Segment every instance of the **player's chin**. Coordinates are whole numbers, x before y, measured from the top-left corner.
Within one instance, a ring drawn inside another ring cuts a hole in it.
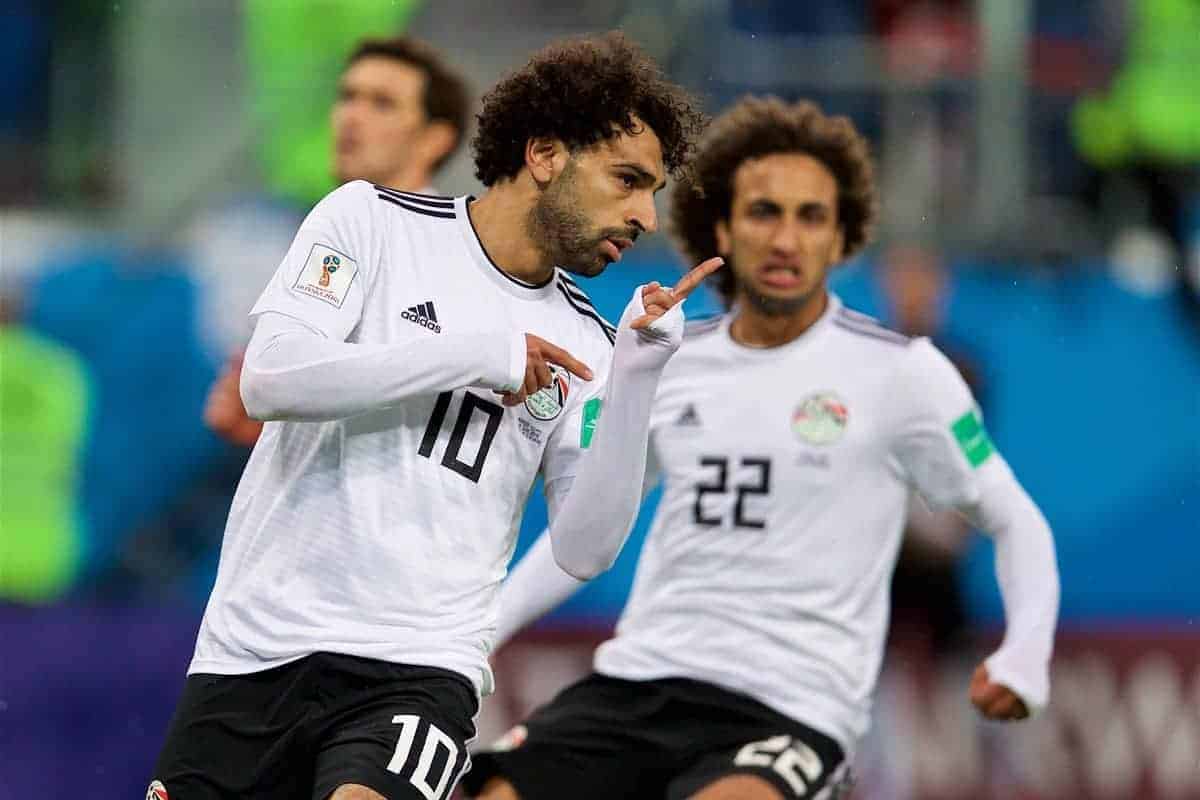
[[[591,260],[585,259],[579,259],[564,268],[569,272],[587,278],[594,277],[601,274],[606,269],[610,262],[604,255],[596,255]]]
[[[812,287],[805,285],[799,285],[785,289],[755,282],[753,286],[753,291],[760,296],[775,302],[786,304],[801,304],[812,294]]]

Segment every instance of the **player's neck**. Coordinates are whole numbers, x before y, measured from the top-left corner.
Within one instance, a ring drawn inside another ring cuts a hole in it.
[[[782,315],[766,313],[749,302],[740,303],[735,317],[730,326],[730,336],[738,343],[748,347],[761,348],[777,347],[789,343],[803,334],[819,320],[829,304],[828,291],[822,290],[809,299],[802,307],[793,313]]]
[[[519,183],[513,181],[494,186],[476,201],[468,205],[468,214],[485,251],[497,267],[516,279],[539,285],[549,279],[555,266],[547,262],[526,231],[526,219],[529,203],[521,194]]]

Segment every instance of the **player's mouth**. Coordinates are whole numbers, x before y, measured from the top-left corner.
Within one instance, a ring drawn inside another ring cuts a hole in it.
[[[610,263],[612,263],[620,261],[622,252],[632,246],[633,242],[629,239],[621,238],[604,238],[601,243],[601,249],[604,254]]]
[[[799,266],[784,264],[770,264],[758,269],[758,280],[764,285],[771,288],[782,290],[787,290],[801,288],[803,284],[803,276]]]
[[[351,155],[358,148],[358,143],[356,139],[347,136],[338,138],[335,143],[335,150],[338,155]]]

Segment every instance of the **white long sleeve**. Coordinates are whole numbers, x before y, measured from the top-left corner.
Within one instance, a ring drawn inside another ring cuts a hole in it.
[[[996,571],[1006,615],[1006,633],[1000,648],[986,660],[990,681],[1005,685],[1022,698],[1032,715],[1044,708],[1048,701],[1050,687],[1049,670],[1059,603],[1060,585],[1051,530],[1045,518],[1005,464],[1003,474],[997,476],[982,489],[978,502],[964,509],[971,521],[995,539]]]
[[[587,583],[566,573],[556,563],[548,531],[543,531],[501,586],[499,604],[500,612],[494,649],[498,649],[525,627],[564,602]]]
[[[240,389],[249,416],[262,420],[320,421],[344,418],[397,404],[408,397],[474,386],[503,391],[516,389],[524,379],[526,352],[524,334],[493,335],[444,333],[404,345],[363,344],[332,340],[296,318],[275,311],[260,314],[244,360]]]
[[[591,447],[583,457],[571,490],[556,513],[551,515],[549,535],[555,561],[566,573],[585,581],[608,569],[617,557],[635,521],[640,504],[652,408],[662,370],[683,341],[684,316],[678,303],[643,331],[632,330],[630,323],[645,313],[641,299],[642,287],[638,287],[620,320],[603,408]]]
[[[544,530],[512,571],[501,587],[499,604],[500,610],[495,648],[499,648],[520,631],[564,602],[587,583],[568,574],[556,563],[548,530]],[[563,479],[546,485],[544,493],[552,515],[570,493],[574,479]],[[652,449],[648,452],[641,496],[642,503],[657,484],[660,468]]]

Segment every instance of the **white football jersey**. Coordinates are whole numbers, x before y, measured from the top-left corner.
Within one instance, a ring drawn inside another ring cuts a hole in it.
[[[910,485],[937,508],[972,503],[991,474],[1007,475],[987,436],[970,392],[951,363],[926,339],[908,339],[846,308],[832,295],[826,313],[798,339],[777,348],[755,349],[736,344],[729,334],[730,316],[692,325],[660,381],[651,433],[651,452],[661,471],[664,492],[638,565],[634,586],[613,639],[600,646],[595,661],[598,672],[634,680],[679,676],[706,681],[746,694],[837,739],[849,754],[866,729],[888,624],[890,580],[900,543]]]
[[[483,694],[492,690],[488,657],[496,623],[496,592],[509,564],[524,504],[539,471],[549,481],[573,476],[597,412],[615,333],[569,276],[559,271],[541,286],[519,282],[490,262],[465,211],[469,198],[450,199],[400,192],[357,180],[334,191],[313,209],[252,313],[276,312],[296,318],[332,341],[400,345],[447,335],[533,333],[567,350],[594,370],[590,383],[556,369],[554,385],[509,409],[487,388],[465,388],[425,395],[353,417],[324,422],[269,422],[255,447],[234,498],[224,536],[217,579],[203,620],[190,673],[236,674],[264,670],[321,650],[446,669],[465,675]]]

